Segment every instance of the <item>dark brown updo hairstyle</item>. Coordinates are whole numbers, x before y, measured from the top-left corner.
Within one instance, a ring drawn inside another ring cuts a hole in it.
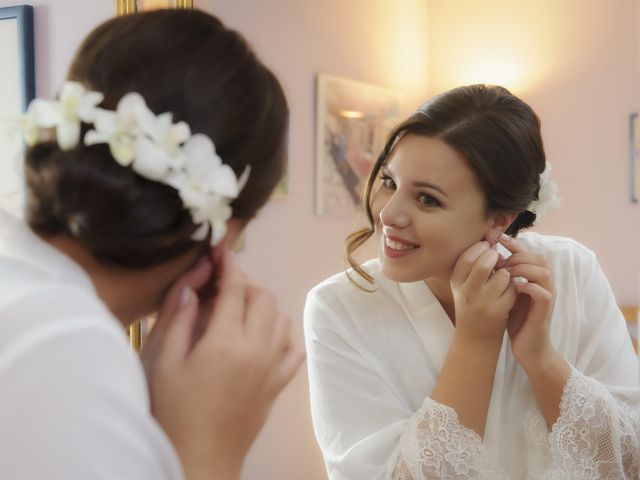
[[[285,165],[285,139],[288,126],[288,108],[283,91],[277,79],[257,58],[241,35],[225,27],[217,18],[198,10],[157,10],[112,19],[98,26],[82,43],[68,72],[68,78],[105,95],[101,108],[115,109],[120,98],[128,92],[139,92],[155,115],[171,111],[174,122],[185,121],[193,133],[204,133],[212,139],[221,158],[239,176],[249,164],[251,171],[248,183],[232,204],[233,217],[248,222],[266,202],[283,173]],[[129,268],[142,268],[161,263],[208,241],[196,242],[190,238],[196,227],[174,188],[141,177],[130,168],[122,167],[112,157],[106,144],[84,146],[82,140],[76,148],[63,152],[55,142],[38,144],[26,152],[27,194],[27,221],[33,230],[42,234],[70,234],[100,260]],[[83,124],[83,134],[92,126]]]
[[[371,208],[372,193],[379,173],[397,142],[406,135],[416,135],[439,139],[462,155],[474,172],[485,195],[486,212],[509,212],[518,214],[505,233],[516,237],[520,229],[530,227],[536,218],[535,213],[525,210],[529,203],[538,198],[539,178],[545,167],[545,156],[541,134],[540,120],[530,106],[502,87],[489,85],[471,85],[453,89],[434,97],[422,105],[409,118],[393,129],[369,176],[363,197],[363,206],[367,215],[369,226],[351,233],[346,240],[346,258],[351,267],[370,284],[374,280],[352,257],[353,252],[374,234],[375,224]]]

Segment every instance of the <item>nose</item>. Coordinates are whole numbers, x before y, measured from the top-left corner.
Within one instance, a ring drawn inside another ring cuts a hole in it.
[[[409,225],[410,221],[410,215],[406,212],[406,207],[403,203],[397,192],[389,198],[387,202],[382,208],[379,213],[379,217],[382,225],[390,227],[403,228]]]

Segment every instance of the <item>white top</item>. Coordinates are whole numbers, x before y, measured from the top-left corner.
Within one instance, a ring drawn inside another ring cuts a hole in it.
[[[387,478],[434,478],[541,479],[640,478],[640,368],[623,319],[609,285],[592,252],[571,239],[524,233],[517,238],[531,250],[544,254],[553,272],[557,296],[549,330],[553,345],[574,368],[563,394],[560,417],[550,436],[527,377],[513,357],[506,334],[498,360],[484,439],[458,423],[455,410],[429,399],[456,329],[425,282],[397,283],[382,276],[377,259],[364,264],[376,280],[377,292],[369,294],[353,286],[344,272],[329,278],[310,291],[305,308],[305,330],[313,423],[331,480],[373,480]]]
[[[150,414],[148,392],[141,364],[130,348],[124,329],[97,296],[89,277],[79,265],[41,240],[25,225],[0,210],[0,479],[97,480],[178,480],[184,478],[179,460],[169,440]]]

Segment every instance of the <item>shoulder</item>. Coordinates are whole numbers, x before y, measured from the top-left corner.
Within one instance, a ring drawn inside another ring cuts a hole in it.
[[[51,348],[56,351],[57,345],[69,343],[73,348],[57,349],[57,354],[80,354],[79,350],[88,353],[84,347],[90,343],[94,346],[101,344],[102,350],[115,351],[127,353],[128,343],[124,329],[94,292],[81,285],[60,283],[45,276],[38,276],[35,267],[25,267],[12,270],[11,286],[0,281],[2,288],[0,298],[0,368],[14,368],[16,364],[25,361],[42,351]],[[107,355],[103,360],[108,361]]]
[[[337,296],[369,293],[362,289],[371,290],[375,287],[359,276],[357,272],[351,268],[335,274],[319,283],[310,290],[308,294],[308,299],[319,298],[331,298]],[[362,265],[363,269],[368,273],[376,280],[380,277],[380,266],[377,259],[373,259],[366,262]]]
[[[46,473],[52,478],[95,478],[99,465],[113,478],[181,478],[179,462],[169,442],[149,412],[149,400],[143,370],[136,356],[129,347],[123,329],[112,328],[98,312],[78,309],[73,314],[68,310],[62,318],[54,312],[44,319],[52,322],[35,322],[34,317],[29,317],[27,326],[5,338],[3,334],[11,328],[3,321],[0,331],[0,421],[5,433],[0,433],[0,447],[10,448],[20,456],[35,451],[40,460],[26,467],[11,459],[5,467],[27,470],[29,478],[40,478]],[[126,461],[134,450],[139,458],[133,465]],[[61,463],[60,458],[69,460]]]
[[[362,265],[363,269],[373,277],[375,283],[371,284],[358,275],[352,268],[332,276],[321,282],[310,290],[307,296],[305,307],[305,325],[308,329],[319,324],[326,326],[331,323],[337,323],[344,324],[350,320],[354,322],[372,312],[389,303],[397,304],[397,284],[382,275],[378,259],[372,259]]]
[[[576,273],[581,273],[590,268],[596,264],[596,257],[594,252],[579,242],[569,237],[549,235],[544,235],[534,232],[525,232],[516,238],[531,250],[544,256],[551,265],[553,269],[571,269]]]
[[[333,306],[343,306],[343,307],[374,303],[387,296],[396,284],[382,275],[378,258],[362,263],[362,268],[373,277],[374,283],[369,283],[354,270],[350,269],[336,274],[326,279],[315,286],[307,293],[307,304],[322,303],[327,303]]]

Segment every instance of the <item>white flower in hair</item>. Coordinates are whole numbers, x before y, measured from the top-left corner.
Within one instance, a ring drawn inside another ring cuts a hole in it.
[[[128,166],[132,164],[135,152],[135,139],[145,131],[154,127],[152,125],[155,121],[155,116],[148,108],[142,96],[137,93],[128,93],[121,98],[115,111],[100,109],[96,109],[95,115],[94,130],[87,132],[83,142],[87,145],[107,143],[114,158],[123,166]]]
[[[18,117],[15,123],[15,130],[21,133],[27,146],[33,146],[43,140],[44,140],[40,125],[38,119],[38,112],[43,101],[38,99],[31,102],[26,112]]]
[[[77,82],[66,82],[61,89],[58,101],[49,102],[36,100],[32,111],[36,125],[43,129],[56,128],[56,136],[57,142],[61,149],[68,150],[77,146],[79,142],[81,129],[81,122],[90,123],[94,121],[95,108],[104,98],[102,94],[98,92],[87,91],[83,85]]]
[[[558,208],[560,204],[560,200],[557,196],[557,186],[550,178],[551,165],[546,163],[545,168],[540,175],[539,183],[540,185],[538,195],[538,199],[531,202],[526,209],[537,215],[533,225],[538,225],[543,216],[552,211]]]
[[[184,161],[181,145],[188,140],[191,134],[189,126],[183,121],[173,125],[171,113],[165,113],[145,121],[142,126],[146,135],[140,135],[136,137],[134,147],[135,161],[132,166],[135,171],[146,178],[154,180],[162,180],[168,175],[169,170],[178,171],[182,168]]]
[[[184,163],[184,169],[171,175],[168,179],[168,183],[178,190],[180,196],[186,208],[190,210],[194,223],[209,225],[212,229],[212,243],[216,245],[226,232],[226,221],[231,217],[232,211],[229,205],[229,200],[237,197],[246,180],[248,169],[239,181],[233,170],[220,159],[210,138],[202,134],[195,134],[183,145]],[[194,233],[194,239],[200,239],[208,233],[208,229],[202,228]]]
[[[191,239],[201,241],[211,234],[211,244],[216,246],[226,233],[226,222],[232,215],[230,204],[237,196],[247,182],[250,171],[248,166],[238,180],[232,168],[222,162],[211,139],[203,134],[191,135],[190,127],[184,122],[173,123],[172,113],[156,115],[148,108],[143,97],[135,92],[128,93],[120,99],[115,111],[98,108],[103,98],[101,93],[88,91],[78,82],[66,82],[62,89],[59,101],[33,100],[27,112],[16,123],[30,146],[46,139],[49,132],[55,127],[58,144],[63,149],[75,148],[79,141],[81,122],[92,123],[94,128],[85,134],[84,145],[108,144],[112,156],[122,166],[131,168],[141,177],[168,185],[176,189],[185,207],[190,213],[193,223],[199,226]]]
[[[167,155],[172,156],[176,155],[179,151],[181,144],[188,140],[191,135],[190,127],[184,122],[180,122],[173,124],[172,113],[164,113],[157,116],[156,121],[152,124],[146,125],[147,129],[146,132],[149,136]]]

